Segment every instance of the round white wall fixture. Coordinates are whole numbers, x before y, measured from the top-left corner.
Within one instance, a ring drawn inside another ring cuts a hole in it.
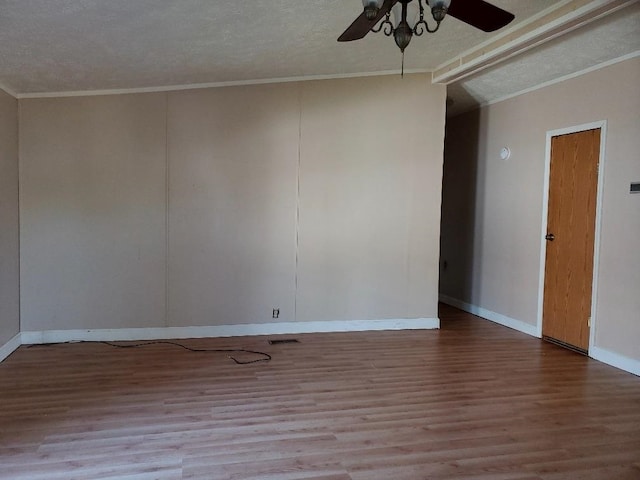
[[[500,158],[503,160],[508,160],[510,157],[511,156],[511,152],[509,148],[507,147],[503,147],[500,151]]]

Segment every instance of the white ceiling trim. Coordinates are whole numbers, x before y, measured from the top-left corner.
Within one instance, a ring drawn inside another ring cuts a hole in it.
[[[556,38],[621,9],[633,3],[638,0],[566,0],[556,5],[546,9],[526,21],[479,45],[460,54],[456,58],[438,66],[433,73],[433,83],[451,84]]]
[[[640,50],[637,51],[584,69],[534,86],[493,100],[482,103],[473,109],[474,110],[502,102],[528,93],[584,75],[618,63],[632,59],[640,56]],[[471,110],[466,110],[452,116],[452,118],[469,112]]]
[[[177,91],[211,88],[218,88],[238,86],[285,83],[308,81],[353,78],[392,75],[400,75],[402,70],[385,70],[385,71],[344,74],[322,75],[316,75],[278,78],[221,82],[204,83],[166,86],[120,89],[52,92],[29,93],[15,94],[9,93],[17,99],[73,97],[149,93]],[[428,69],[405,69],[403,74],[419,74],[432,73]]]

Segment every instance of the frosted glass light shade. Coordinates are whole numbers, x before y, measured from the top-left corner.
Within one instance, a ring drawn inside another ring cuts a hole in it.
[[[443,7],[448,9],[451,3],[451,0],[427,0],[428,5],[432,8]]]
[[[412,29],[416,24],[419,18],[419,6],[417,0],[416,2],[412,2],[407,5],[407,23]],[[392,13],[394,17],[394,21],[393,23],[394,27],[397,27],[401,21],[402,17],[402,4],[399,2],[392,7]]]
[[[384,0],[362,0],[363,6],[366,7],[370,6],[378,8],[378,9],[382,7]]]
[[[451,2],[451,0],[426,0],[431,8],[432,15],[435,21],[439,24],[445,17]]]

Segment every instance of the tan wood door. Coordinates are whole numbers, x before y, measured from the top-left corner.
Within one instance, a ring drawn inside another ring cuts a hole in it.
[[[596,205],[600,143],[600,128],[552,137],[547,236],[543,309],[543,336],[563,343],[586,352],[588,348],[592,297]]]

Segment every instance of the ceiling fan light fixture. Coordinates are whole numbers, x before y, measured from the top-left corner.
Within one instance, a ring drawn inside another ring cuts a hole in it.
[[[351,41],[361,39],[369,32],[382,32],[387,36],[393,36],[396,44],[403,53],[413,36],[421,36],[426,33],[434,33],[438,31],[441,23],[447,15],[451,16],[485,32],[493,32],[507,25],[515,18],[513,14],[494,5],[484,0],[465,0],[455,4],[455,8],[450,10],[451,0],[362,0],[364,11],[337,40],[341,42]],[[427,21],[424,13],[430,9],[435,25],[431,26]],[[394,18],[392,22],[392,12]]]
[[[376,19],[381,8],[385,0],[362,0],[363,5],[364,9],[364,12],[366,19],[372,21]]]
[[[432,15],[435,21],[439,23],[444,19],[451,3],[451,0],[426,0],[431,10]]]
[[[410,28],[413,29],[418,21],[419,17],[419,8],[417,0],[414,4],[414,2],[402,4],[401,2],[397,3],[392,7],[391,12],[393,16],[393,25],[395,29],[401,24],[404,19]],[[406,12],[405,17],[403,17],[403,9],[406,8]]]
[[[392,13],[395,21],[391,24],[391,30],[396,44],[403,53],[405,49],[409,44],[413,36],[416,32],[416,26],[418,22],[419,12],[418,2],[413,3],[409,0],[407,1],[401,1],[395,4],[392,8]]]

